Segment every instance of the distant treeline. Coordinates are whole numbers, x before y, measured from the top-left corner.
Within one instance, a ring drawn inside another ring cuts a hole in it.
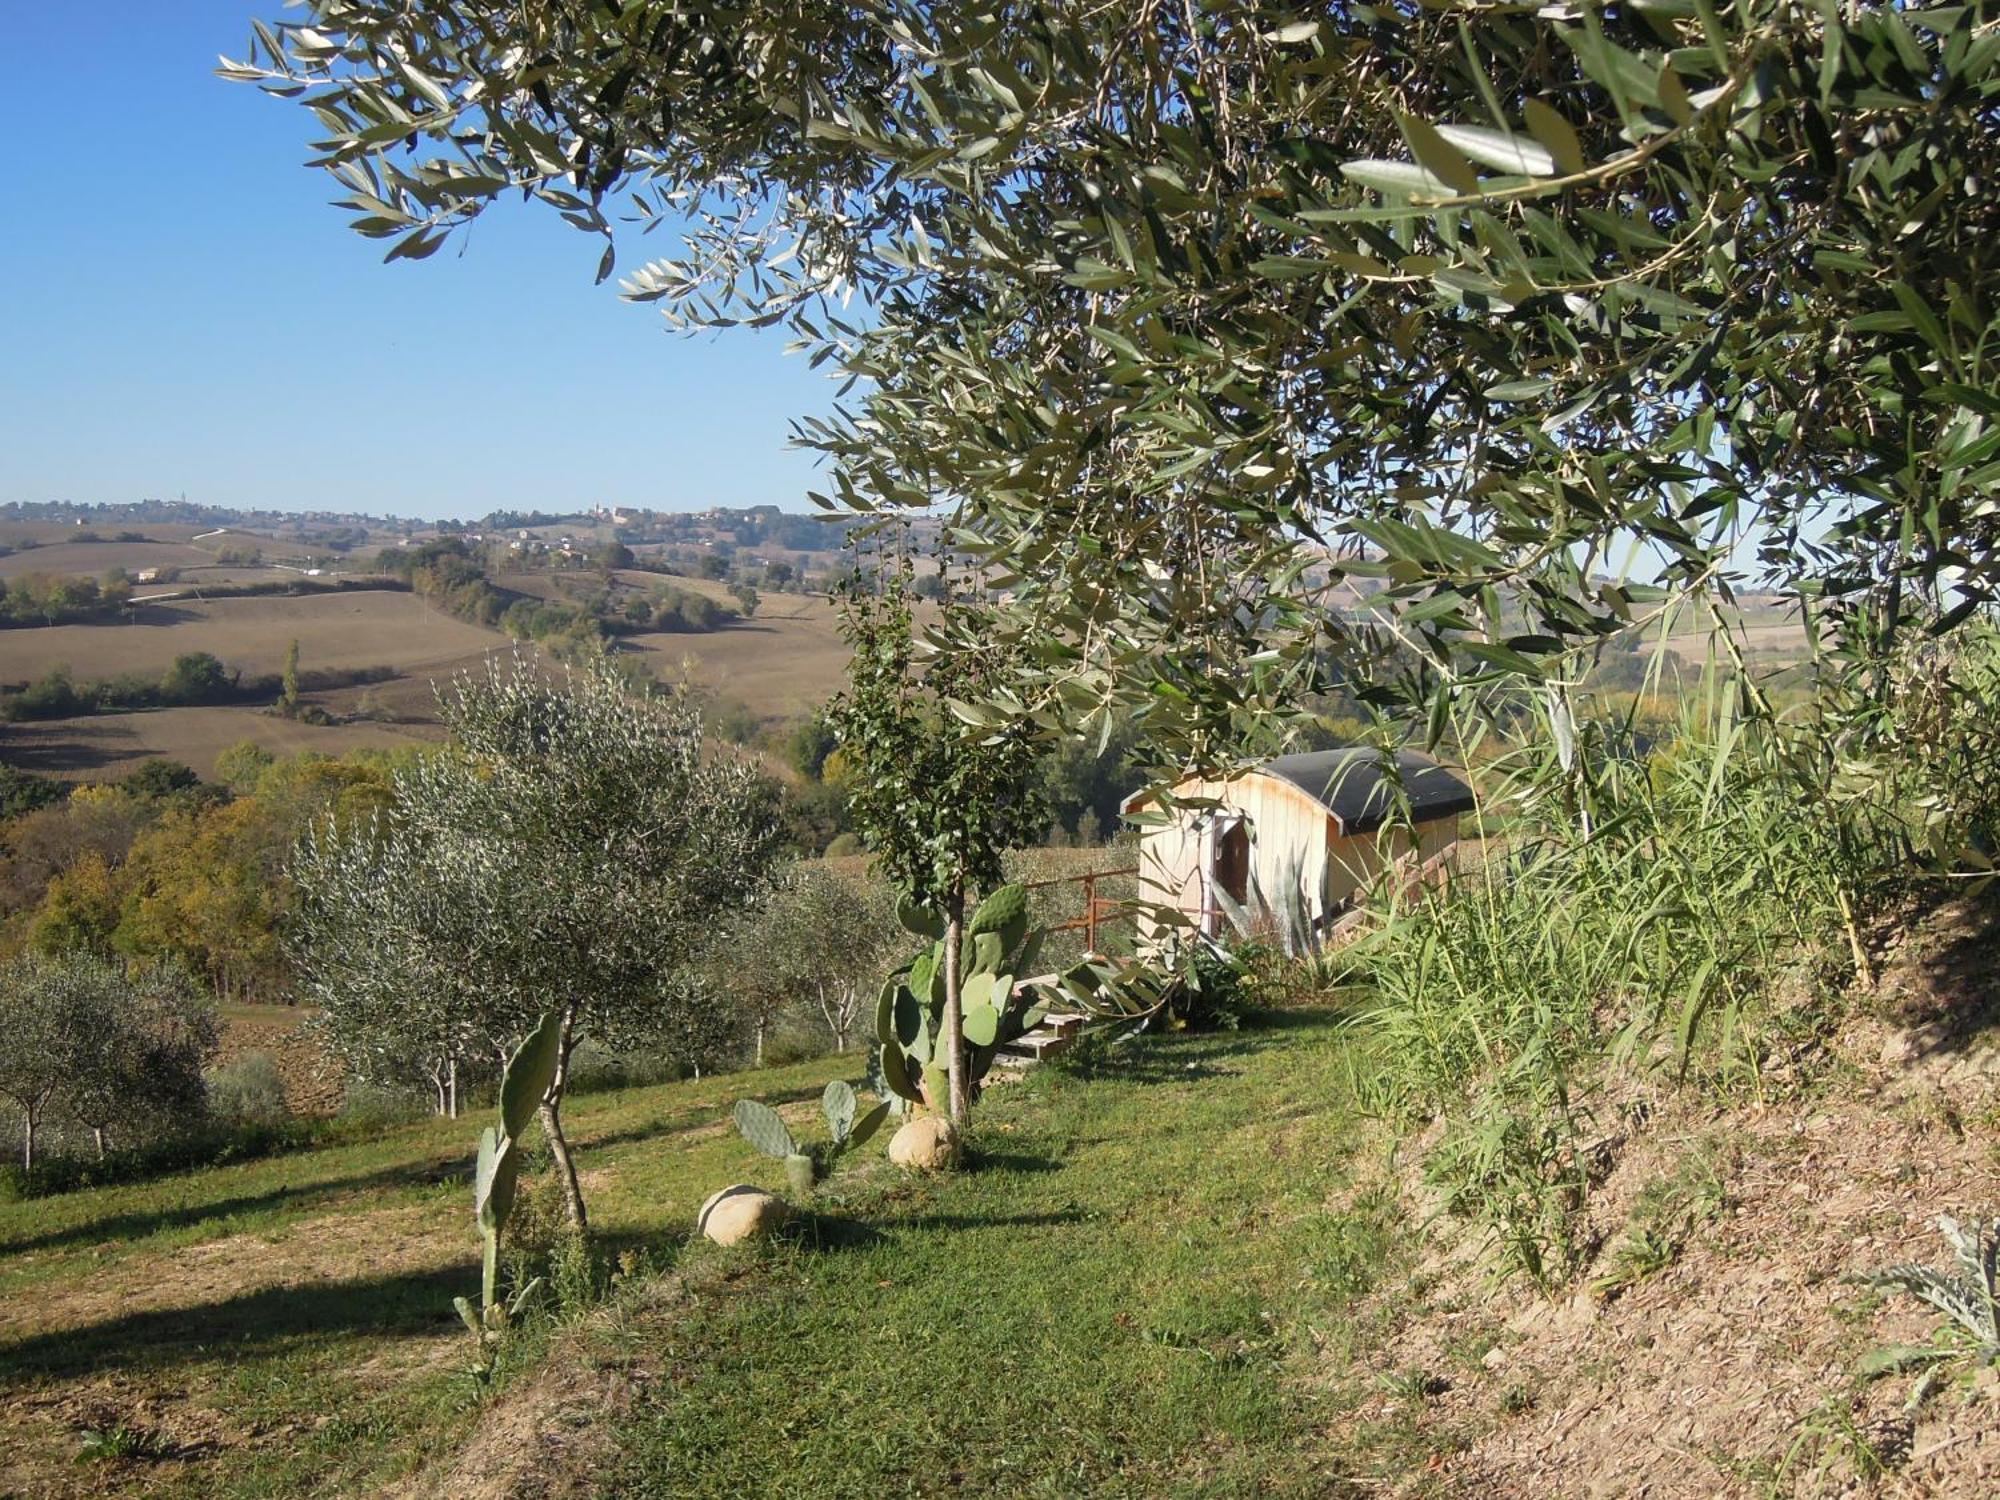
[[[104,543],[146,543],[154,540],[145,533],[136,531],[120,531],[110,538],[93,530],[83,530],[60,538],[58,545]],[[31,551],[50,544],[38,538],[24,538],[12,543],[0,543],[0,557],[23,551]]]
[[[738,612],[700,594],[662,583],[648,594],[619,598],[608,587],[576,599],[546,600],[527,596],[493,582],[480,559],[461,541],[451,537],[412,548],[386,548],[376,557],[376,566],[457,618],[546,646],[559,656],[578,649],[600,649],[609,637],[647,631],[707,632],[722,628],[738,618]]]
[[[129,603],[133,584],[120,572],[114,571],[101,580],[89,577],[32,573],[0,583],[0,627],[37,627],[89,621],[115,615]]]
[[[284,689],[281,674],[246,675],[229,669],[209,652],[181,654],[163,674],[125,673],[111,678],[78,682],[65,666],[54,668],[38,680],[14,691],[0,690],[0,721],[13,722],[70,718],[102,712],[120,712],[167,707],[206,706],[274,701]],[[318,691],[390,680],[397,674],[386,665],[351,669],[303,671],[298,674],[299,690]]]
[[[214,582],[179,580],[185,589],[205,599],[283,596],[289,597],[348,592],[409,592],[409,582],[399,577],[372,576],[349,578],[317,578],[294,576],[280,579]]]
[[[34,573],[7,580],[0,587],[0,628],[28,628],[114,620],[133,604],[133,581],[121,570],[111,570],[104,578]],[[270,580],[181,583],[177,569],[162,569],[158,584],[176,583],[205,599],[301,595],[376,590],[405,591],[411,586],[404,578],[321,579],[298,576]]]

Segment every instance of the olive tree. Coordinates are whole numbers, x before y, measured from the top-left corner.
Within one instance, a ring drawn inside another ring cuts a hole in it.
[[[36,1166],[38,1139],[51,1104],[84,1067],[104,1031],[108,1020],[89,972],[103,962],[86,958],[53,958],[30,954],[17,958],[0,970],[0,1091],[21,1110],[22,1166],[30,1172]]]
[[[602,659],[552,679],[526,658],[457,679],[438,700],[449,746],[395,773],[389,809],[367,826],[322,829],[302,843],[294,863],[300,911],[291,936],[306,998],[322,1007],[346,1054],[416,1044],[442,1055],[479,1055],[497,1066],[551,1010],[561,1017],[557,1065],[538,1109],[574,1229],[587,1231],[586,1209],[560,1118],[571,1055],[586,1032],[616,1048],[692,1030],[683,1012],[718,1002],[701,982],[698,958],[712,928],[750,899],[765,880],[776,846],[775,796],[754,767],[716,753],[704,740],[700,712],[685,702],[636,692]]]
[[[133,971],[93,953],[81,951],[54,956],[25,954],[0,967],[0,1092],[20,1109],[23,1168],[35,1169],[42,1130],[53,1114],[89,1128],[102,1156],[115,1129],[188,1124],[201,1117],[204,1099],[201,1068],[217,1049],[218,1023],[213,1003],[183,971],[166,967]]]
[[[402,259],[429,256],[493,202],[525,195],[606,242],[599,276],[612,272],[615,213],[679,232],[680,248],[631,272],[623,285],[685,328],[780,323],[851,381],[844,405],[800,434],[834,460],[828,501],[866,513],[945,506],[959,544],[1010,585],[1003,607],[961,637],[973,649],[1012,638],[1029,668],[987,711],[1069,724],[1127,707],[1169,760],[1208,765],[1337,677],[1444,723],[1453,696],[1487,678],[1558,679],[1599,642],[1675,604],[1714,607],[1743,579],[1787,589],[1810,621],[1872,648],[1916,617],[1947,629],[1991,601],[2000,573],[1992,494],[2000,397],[1998,0],[1944,6],[1747,0],[1648,5],[1009,4],[988,0],[759,0],[547,7],[502,0],[308,0],[300,23],[265,29],[228,73],[304,103],[354,226]]]
[[[818,1017],[839,1052],[846,1050],[864,1003],[883,973],[895,963],[910,940],[895,918],[893,893],[885,880],[844,874],[817,861],[797,861],[783,872],[762,904],[731,931],[716,955],[720,979],[751,1013],[758,1065],[762,1064],[765,1033],[771,1020],[787,1009]]]
[[[85,984],[93,991],[102,1031],[59,1097],[64,1111],[90,1130],[100,1159],[122,1138],[129,1142],[197,1124],[209,1113],[203,1070],[219,1051],[220,1025],[216,1002],[184,968],[171,962],[124,968],[79,958]]]

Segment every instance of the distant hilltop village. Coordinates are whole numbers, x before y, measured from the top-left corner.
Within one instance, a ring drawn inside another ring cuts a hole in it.
[[[352,511],[292,511],[203,505],[184,499],[150,499],[118,504],[22,503],[0,504],[0,525],[68,526],[92,536],[144,525],[173,525],[244,531],[302,546],[342,551],[392,543],[416,544],[445,537],[521,544],[515,549],[571,550],[615,542],[635,547],[654,545],[778,549],[795,553],[838,552],[857,523],[856,519],[786,511],[771,503],[742,507],[714,506],[691,512],[660,511],[600,502],[576,511],[497,510],[472,520],[434,520]],[[919,519],[913,525],[920,539],[934,535],[937,523]]]

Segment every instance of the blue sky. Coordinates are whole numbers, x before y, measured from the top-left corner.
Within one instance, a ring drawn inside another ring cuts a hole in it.
[[[783,350],[780,331],[687,339],[665,333],[656,313],[591,284],[600,245],[546,214],[508,207],[426,262],[381,264],[382,247],[347,230],[329,179],[302,166],[313,122],[302,109],[212,76],[217,54],[244,55],[251,14],[282,15],[281,0],[0,0],[0,132],[17,153],[0,229],[0,501],[118,502],[161,494],[214,504],[444,516],[508,507],[564,508],[601,501],[666,509],[765,503],[806,510],[814,459],[786,447],[789,419],[830,406],[834,386]],[[654,235],[648,254],[672,248]],[[621,273],[639,262],[626,247]]]

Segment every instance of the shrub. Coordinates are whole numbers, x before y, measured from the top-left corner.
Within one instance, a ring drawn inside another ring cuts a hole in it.
[[[339,1120],[343,1130],[354,1130],[364,1133],[408,1123],[431,1116],[436,1111],[425,1097],[414,1090],[393,1088],[360,1081],[349,1081],[345,1086]]]
[[[222,1120],[236,1124],[277,1125],[290,1116],[281,1076],[270,1054],[251,1050],[208,1071],[204,1078],[211,1110]]]
[[[1574,1220],[1591,1182],[1577,1147],[1592,1123],[1576,1079],[1603,1061],[1717,1086],[1754,1082],[1800,1021],[1781,1006],[1779,976],[1842,956],[1868,974],[1857,911],[1921,872],[1983,863],[2000,820],[1994,724],[2000,723],[2000,644],[1980,634],[1942,655],[1928,642],[1882,665],[1881,674],[1819,684],[1814,716],[1740,716],[1737,705],[1756,688],[1726,681],[1684,711],[1670,739],[1638,734],[1632,720],[1581,719],[1543,699],[1518,721],[1515,745],[1482,766],[1486,809],[1511,811],[1510,849],[1453,878],[1441,897],[1404,904],[1402,891],[1381,892],[1386,922],[1347,955],[1375,992],[1363,1025],[1374,1044],[1373,1103],[1410,1119],[1444,1111],[1451,1117],[1426,1171],[1451,1203],[1495,1228],[1504,1264],[1548,1285],[1567,1276],[1583,1252]]]
[[[1263,945],[1248,941],[1232,953],[1199,938],[1187,945],[1164,1011],[1165,1023],[1172,1029],[1204,1030],[1235,1029],[1241,1024],[1242,1012],[1250,998],[1251,975],[1261,960]]]
[[[824,1056],[834,1050],[831,1038],[821,1029],[800,1025],[783,1025],[774,1030],[765,1043],[763,1051],[763,1066],[782,1067]]]

